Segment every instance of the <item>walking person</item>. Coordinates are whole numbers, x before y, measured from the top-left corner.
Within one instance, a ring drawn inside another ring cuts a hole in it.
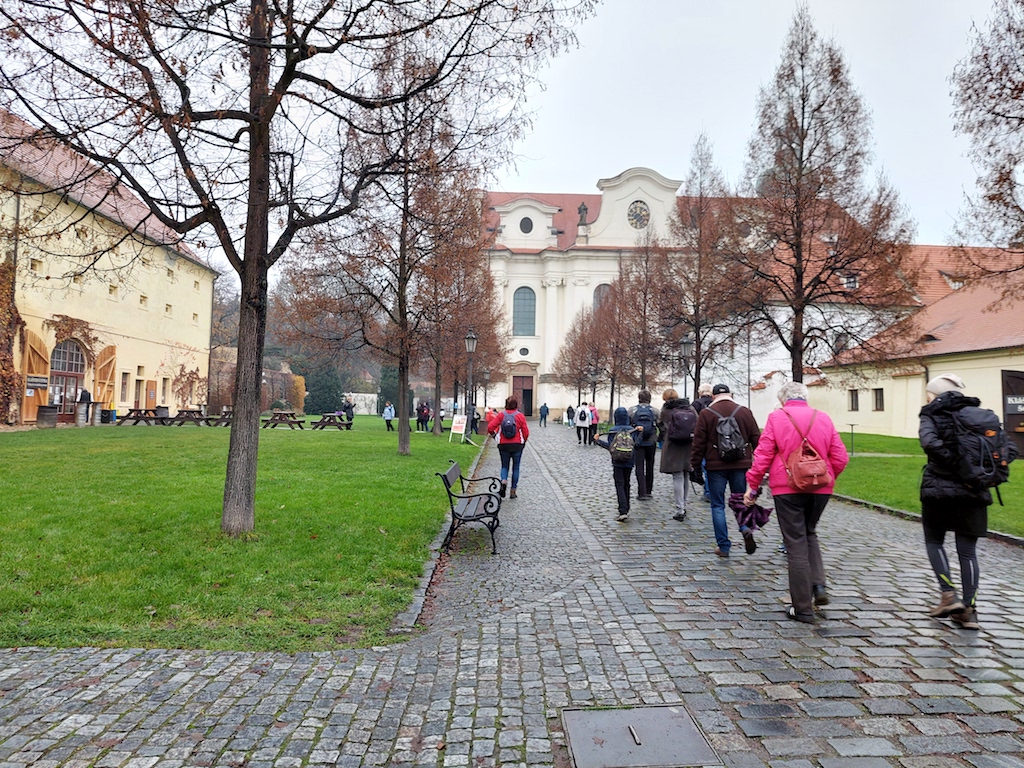
[[[693,402],[693,407],[696,413],[698,413],[710,404],[713,398],[712,391],[712,385],[706,383],[700,385],[697,391],[697,396]],[[705,461],[700,469],[699,473],[703,479],[703,501],[710,502],[710,496]]]
[[[940,601],[928,614],[935,618],[949,618],[961,628],[979,630],[976,601],[980,573],[977,555],[977,540],[987,536],[988,520],[987,508],[992,502],[991,492],[987,487],[966,483],[959,467],[961,456],[956,435],[959,425],[978,422],[992,412],[980,408],[980,399],[964,395],[965,384],[959,376],[949,373],[933,378],[926,386],[927,404],[920,410],[919,439],[928,459],[921,478],[920,494],[924,535],[928,558],[938,580],[941,592]],[[950,531],[954,532],[961,577],[961,598],[957,596],[944,546],[945,534]],[[1016,455],[1015,445],[1008,443],[1006,461],[1012,461]]]
[[[503,499],[511,481],[510,498],[517,498],[517,491],[522,453],[529,436],[529,428],[525,417],[518,409],[518,399],[513,395],[506,399],[504,411],[497,411],[488,424],[488,435],[498,438],[498,447],[501,464],[500,481],[501,479],[500,494]]]
[[[571,430],[574,426],[574,421],[575,411],[574,407],[570,405],[567,408],[565,412],[566,414],[566,421],[567,425]]]
[[[598,427],[600,420],[600,415],[595,403],[590,403],[589,406],[590,413],[589,436],[589,444],[595,444]]]
[[[386,424],[386,432],[395,431],[392,422],[395,417],[395,409],[390,401],[386,401],[382,416]]]
[[[742,500],[747,507],[753,504],[765,475],[769,475],[769,483],[779,525],[786,547],[791,605],[787,612],[790,618],[806,623],[814,623],[816,619],[814,608],[828,603],[825,572],[816,527],[832,493],[835,480],[848,464],[848,453],[829,415],[811,408],[807,403],[808,391],[804,383],[792,382],[782,386],[778,396],[782,407],[770,413],[754,452],[752,464],[746,475],[748,487]],[[815,460],[803,447],[805,440],[820,461],[813,466],[798,467],[797,458],[802,456],[809,463]],[[753,533],[748,533],[745,540],[753,543]]]
[[[636,441],[641,428],[630,426],[627,408],[619,407],[614,414],[614,425],[605,436],[596,438],[596,444],[608,450],[611,456],[613,475],[617,501],[617,522],[626,522],[630,509],[630,477],[633,471],[636,449]]]
[[[733,494],[746,492],[746,472],[751,466],[753,449],[757,446],[761,432],[751,411],[733,400],[729,387],[720,383],[712,388],[713,401],[698,414],[691,454],[691,468],[696,471],[706,462],[713,527],[716,541],[715,554],[721,558],[729,558],[731,548],[725,511],[725,492],[727,485]],[[746,547],[751,552],[749,540]]]
[[[545,401],[542,405],[539,410],[539,426],[546,427],[547,425],[547,419],[550,410]]]
[[[589,444],[589,425],[590,413],[588,403],[582,403],[575,412],[574,420],[577,431],[578,445]]]
[[[646,390],[641,390],[638,394],[638,404],[629,408],[630,424],[642,427],[642,433],[639,439],[635,468],[637,483],[638,500],[648,500],[652,498],[655,457],[657,448],[658,432],[656,427],[659,417],[659,410],[651,405],[651,393]]]
[[[662,441],[660,472],[671,475],[673,486],[674,510],[673,519],[681,522],[685,520],[690,487],[689,478],[692,442],[697,420],[697,415],[686,398],[680,398],[676,390],[669,387],[662,393],[663,405],[660,412],[658,428]]]

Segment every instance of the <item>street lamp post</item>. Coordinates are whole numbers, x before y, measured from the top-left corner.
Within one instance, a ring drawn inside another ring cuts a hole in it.
[[[688,334],[681,339],[681,357],[684,368],[683,377],[683,398],[686,399],[688,390],[687,379],[690,374],[690,363],[693,355],[695,344],[694,338],[692,334]]]
[[[466,412],[468,417],[467,428],[472,431],[475,412],[475,394],[473,388],[473,356],[476,349],[478,338],[474,331],[470,329],[465,338],[465,344],[468,357],[467,392],[466,400],[467,406]]]

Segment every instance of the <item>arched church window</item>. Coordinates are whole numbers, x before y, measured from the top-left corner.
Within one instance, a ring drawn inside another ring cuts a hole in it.
[[[531,288],[524,286],[516,290],[513,297],[513,336],[535,336],[536,304],[536,294]]]
[[[608,284],[600,284],[595,288],[593,296],[593,308],[596,310],[602,305],[607,298],[611,290],[611,286]]]

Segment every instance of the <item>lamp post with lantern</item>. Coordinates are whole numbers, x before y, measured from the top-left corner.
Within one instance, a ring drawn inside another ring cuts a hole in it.
[[[695,341],[692,334],[686,334],[681,341],[681,360],[684,369],[683,374],[683,398],[688,399],[688,388],[687,379],[690,375],[690,368],[695,346]]]
[[[467,420],[467,430],[472,431],[475,412],[475,393],[473,387],[473,356],[476,350],[478,338],[474,331],[470,329],[465,338],[465,343],[468,359],[466,410]],[[464,431],[463,435],[465,439],[466,434]]]

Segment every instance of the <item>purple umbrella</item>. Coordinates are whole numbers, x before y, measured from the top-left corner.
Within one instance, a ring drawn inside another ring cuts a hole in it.
[[[748,507],[743,502],[744,493],[732,493],[728,501],[729,507],[734,511],[740,529],[747,527],[755,531],[760,529],[770,518],[772,509],[763,507],[755,503]]]

